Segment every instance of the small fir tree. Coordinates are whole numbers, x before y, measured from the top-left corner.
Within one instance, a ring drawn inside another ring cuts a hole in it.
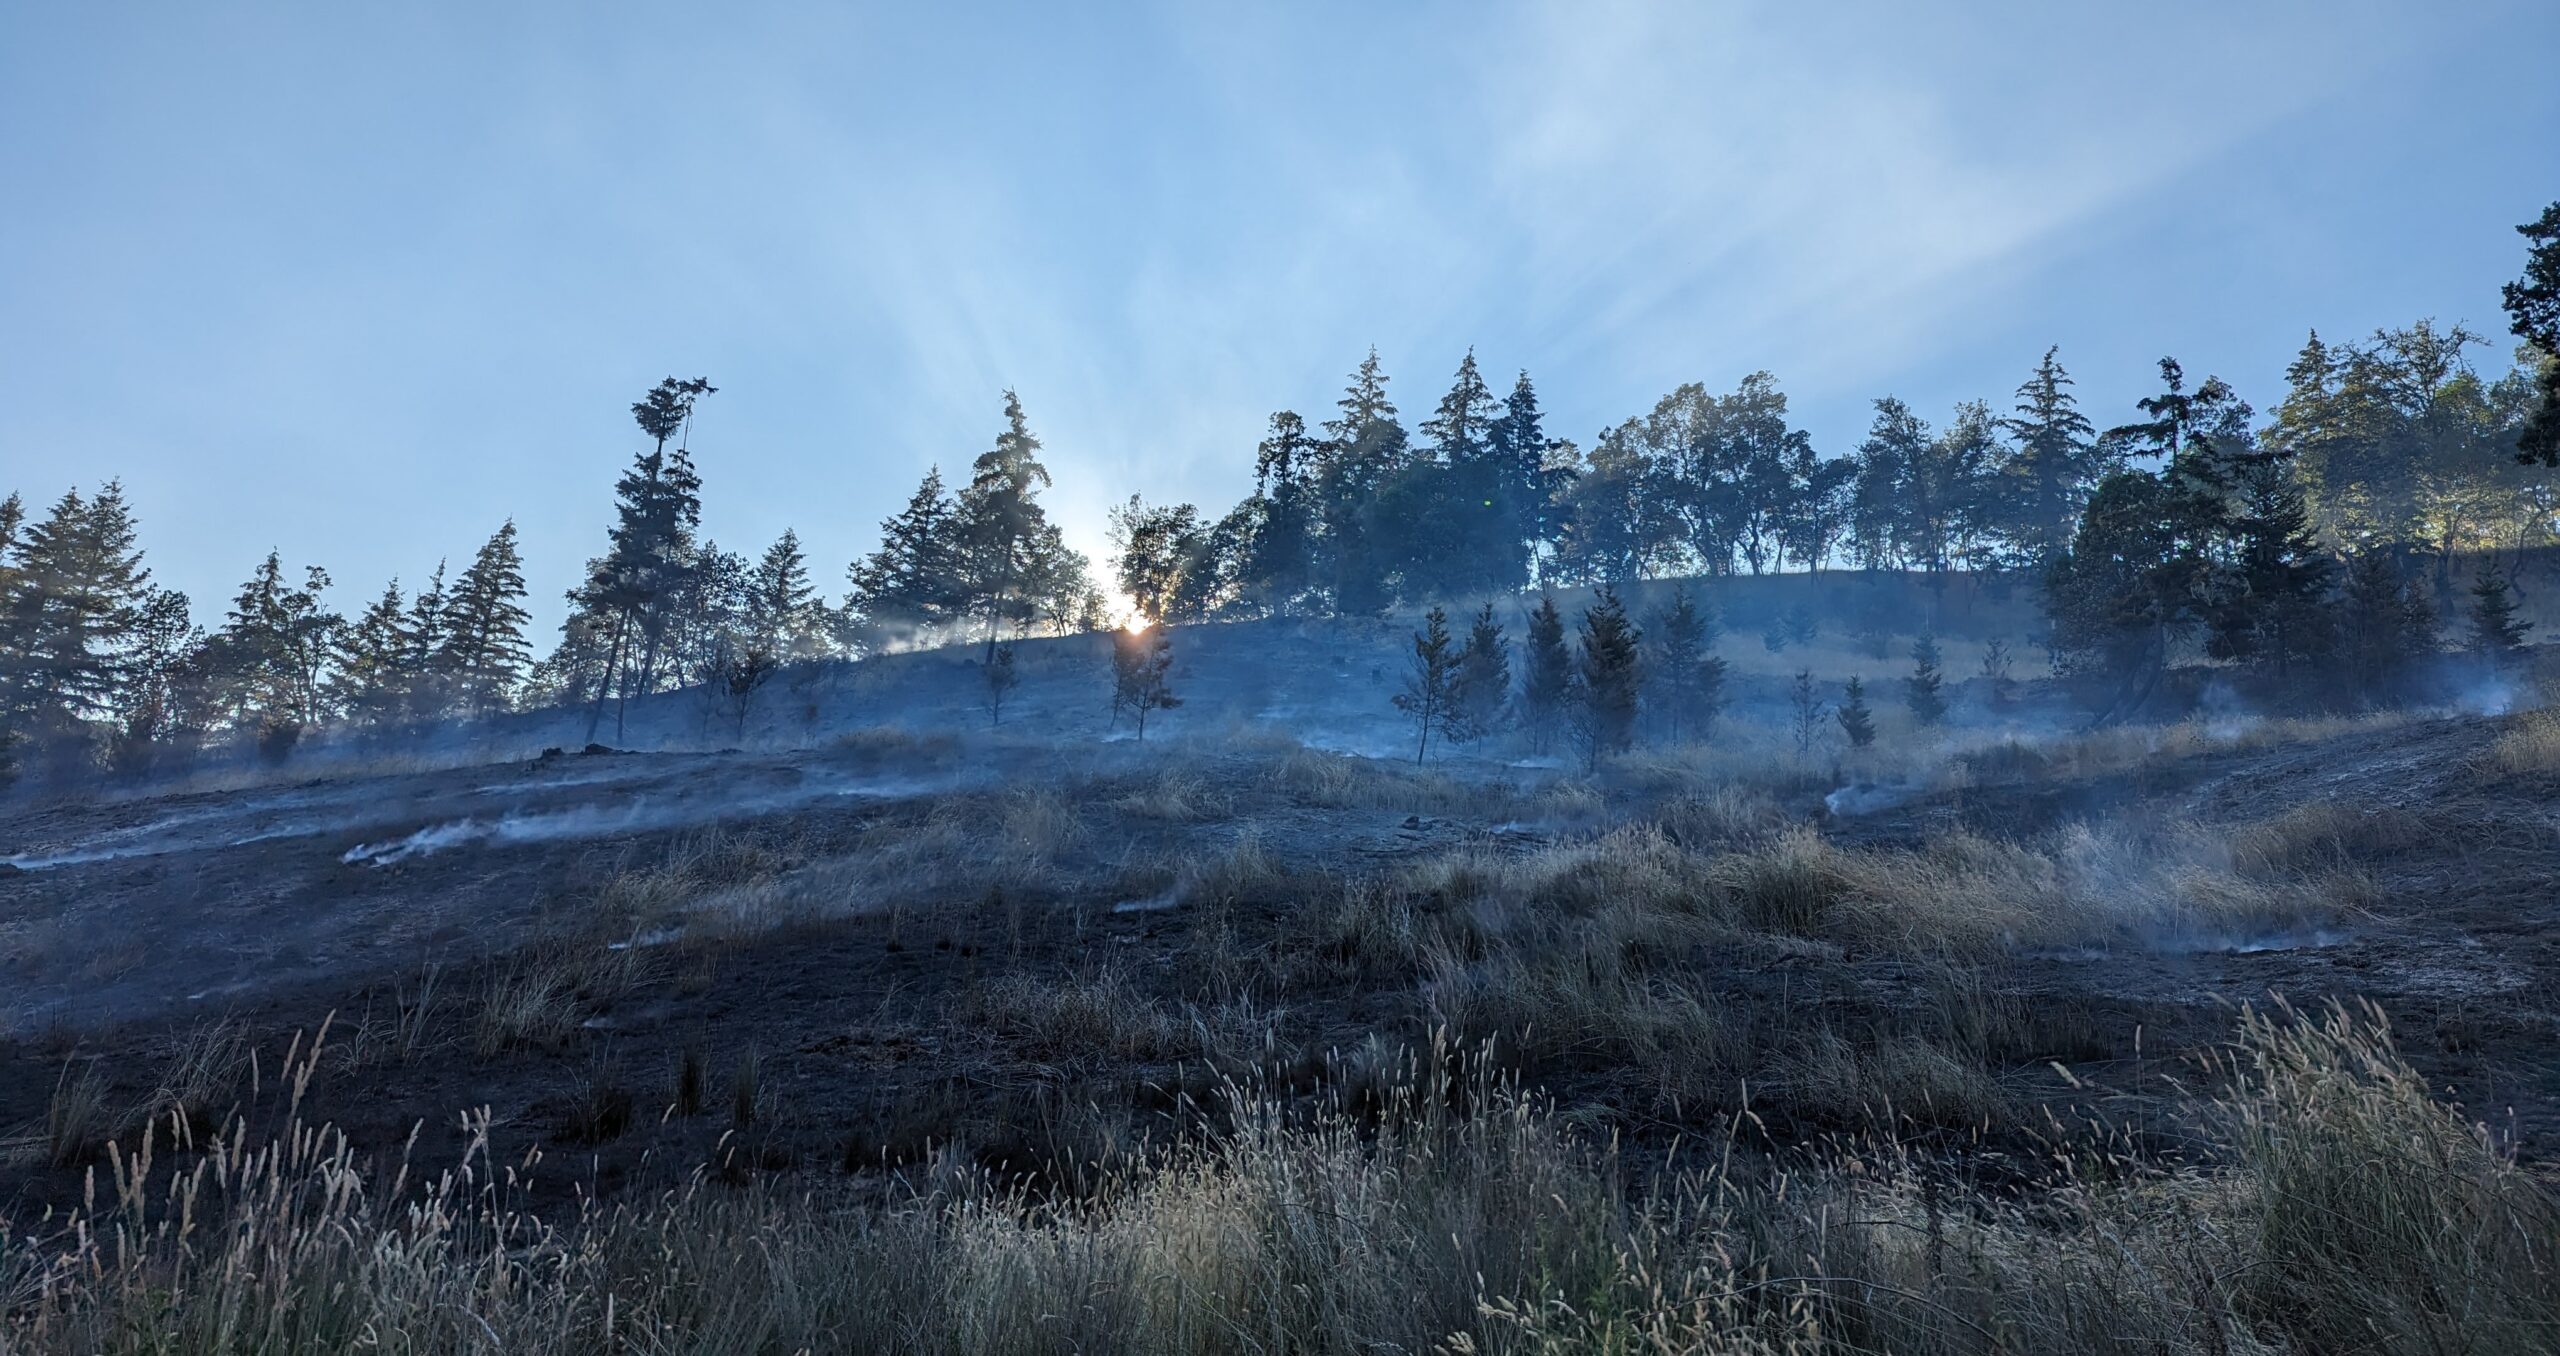
[[[2339,610],[2344,676],[2358,701],[2370,706],[2390,705],[2408,697],[2414,672],[2421,659],[2437,650],[2437,621],[2426,591],[2404,577],[2388,548],[2372,548],[2357,555],[2348,566]]]
[[[2509,581],[2494,571],[2487,571],[2473,584],[2471,616],[2474,649],[2484,659],[2500,668],[2509,665],[2522,657],[2531,623],[2519,620],[2515,615],[2515,603]]]
[[[1551,595],[1542,595],[1539,606],[1529,615],[1520,703],[1521,717],[1535,750],[1544,753],[1576,704],[1575,671],[1562,617]]]
[[[1843,700],[1836,712],[1838,722],[1853,748],[1863,749],[1874,743],[1875,731],[1871,713],[1865,702],[1862,679],[1853,676],[1846,682]]]
[[[1433,734],[1449,734],[1455,707],[1459,657],[1449,632],[1445,610],[1435,606],[1426,615],[1424,628],[1413,635],[1414,654],[1404,689],[1393,697],[1394,705],[1415,723],[1417,737],[1417,764],[1425,760]]]
[[[1672,604],[1654,615],[1647,631],[1646,677],[1668,738],[1676,743],[1685,737],[1706,737],[1724,703],[1725,662],[1711,652],[1719,629],[1712,608],[1699,605],[1688,588],[1677,589]]]
[[[1459,657],[1452,695],[1454,725],[1462,742],[1485,739],[1500,727],[1505,716],[1511,683],[1508,640],[1490,601],[1478,613]]]
[[[1603,585],[1593,606],[1584,613],[1576,688],[1580,698],[1575,709],[1576,727],[1587,765],[1594,767],[1605,757],[1631,746],[1639,710],[1641,634],[1629,619],[1614,588]]]
[[[1789,605],[1780,616],[1789,642],[1800,647],[1810,647],[1818,637],[1818,625],[1816,613],[1809,604],[1800,600]]]
[[[1995,637],[1987,643],[1981,662],[1980,674],[1985,683],[1989,703],[1993,709],[2005,711],[2013,705],[2015,698],[2015,681],[2012,675],[2012,657],[2006,639]]]
[[[1796,749],[1800,757],[1809,755],[1820,732],[1825,707],[1818,697],[1814,680],[1809,670],[1800,670],[1790,679],[1789,694],[1792,732]]]

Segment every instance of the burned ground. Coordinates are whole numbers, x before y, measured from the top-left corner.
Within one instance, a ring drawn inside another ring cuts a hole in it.
[[[1860,780],[1815,760],[1736,771],[1712,751],[1634,759],[1591,773],[1487,757],[1426,769],[1243,736],[1071,747],[1012,734],[865,735],[793,752],[578,755],[288,786],[52,806],[18,821],[0,894],[12,1034],[0,1051],[0,1126],[11,1127],[3,1212],[28,1221],[77,1200],[106,1147],[182,1101],[198,1132],[284,1114],[283,1055],[327,1026],[326,1053],[298,1111],[345,1128],[360,1153],[446,1162],[467,1143],[463,1112],[485,1107],[494,1158],[525,1163],[535,1205],[712,1173],[870,1191],[962,1163],[1054,1189],[1205,1126],[1225,1081],[1354,1106],[1436,1047],[1473,1049],[1640,1155],[1747,1122],[1764,1148],[1883,1133],[1934,1145],[1995,1180],[2068,1125],[2091,1123],[2172,1150],[2194,1131],[2189,1095],[2244,1004],[2376,1002],[2420,1071],[2537,1169],[2560,1151],[2560,1056],[2554,1056],[2554,771],[2498,767],[2533,715],[2399,718],[2006,743]],[[80,1128],[61,1127],[67,1091],[96,1103]]]

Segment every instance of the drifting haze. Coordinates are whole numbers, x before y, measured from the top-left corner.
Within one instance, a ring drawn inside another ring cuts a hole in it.
[[[213,614],[268,545],[334,570],[341,606],[468,550],[509,514],[522,526],[539,627],[604,531],[610,482],[634,448],[627,404],[667,373],[714,379],[697,436],[711,536],[747,551],[796,526],[829,593],[929,461],[959,469],[1000,427],[1000,387],[1019,387],[1059,480],[1050,502],[1075,545],[1100,558],[1103,508],[1133,491],[1222,507],[1245,490],[1264,415],[1285,404],[1321,417],[1364,348],[1379,346],[1411,423],[1426,412],[1470,343],[1497,378],[1528,366],[1560,432],[1583,440],[1679,383],[1775,370],[1823,452],[1847,452],[1886,391],[1938,419],[1955,399],[2005,394],[2055,342],[2102,424],[2124,410],[2169,350],[2267,404],[2306,325],[2343,337],[2428,314],[2502,336],[2495,286],[2515,272],[2515,224],[2549,198],[2560,10],[2524,1],[2444,6],[1981,6],[1924,15],[1910,7],[1528,7],[1012,8],[605,9],[270,7],[256,13],[23,6],[0,23],[0,170],[22,210],[0,215],[0,483],[37,501],[121,473],[141,513],[156,575]]]

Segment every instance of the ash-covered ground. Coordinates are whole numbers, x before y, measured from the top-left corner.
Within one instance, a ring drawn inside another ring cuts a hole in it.
[[[326,1026],[329,1054],[299,1111],[346,1127],[361,1151],[433,1157],[461,1143],[460,1113],[487,1108],[497,1157],[541,1156],[536,1198],[670,1179],[700,1169],[874,1185],[954,1159],[1052,1181],[1169,1128],[1220,1079],[1340,1096],[1435,1042],[1465,1044],[1640,1148],[1740,1117],[1777,1143],[1880,1130],[1961,1144],[1985,1173],[2073,1121],[2172,1146],[2240,1004],[2376,1003],[2419,1069],[2535,1166],[2560,1151],[2559,745],[2542,713],[2201,720],[2077,733],[2062,700],[2033,681],[1997,710],[1980,681],[1960,685],[1948,724],[1923,730],[1887,709],[1876,748],[1796,750],[1784,718],[1786,656],[1736,662],[1728,713],[1707,738],[1585,766],[1565,744],[1506,739],[1412,760],[1411,732],[1390,703],[1405,626],[1209,627],[1177,636],[1179,709],[1155,716],[1142,743],[1110,712],[1106,637],[1030,643],[1000,725],[986,719],[972,650],[934,651],[786,681],[743,723],[678,694],[625,715],[620,747],[586,747],[580,713],[425,752],[346,750],[276,774],[18,807],[0,848],[0,1217],[71,1200],[107,1143],[172,1110],[205,1126],[277,1114],[279,1057]],[[74,1081],[96,1089],[96,1143],[63,1146],[53,1109]]]

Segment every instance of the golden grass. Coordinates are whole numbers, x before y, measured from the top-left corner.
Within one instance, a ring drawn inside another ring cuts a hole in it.
[[[1720,1134],[1685,1145],[1670,1170],[1635,1177],[1555,1114],[1485,1078],[1481,1061],[1418,1059],[1369,1045],[1342,1058],[1388,1084],[1367,1119],[1314,1115],[1236,1092],[1232,1133],[1097,1166],[1081,1204],[1062,1208],[937,1161],[934,1190],[862,1205],[796,1192],[691,1188],[554,1222],[515,1211],[480,1116],[461,1160],[439,1172],[363,1161],[335,1131],[293,1121],[272,1141],[237,1129],[168,1162],[156,1126],[109,1155],[97,1201],[55,1233],[0,1244],[0,1347],[29,1356],[488,1350],[532,1353],[898,1351],[1009,1356],[1092,1350],[1218,1356],[1241,1352],[1726,1353],[1736,1356],[2058,1356],[2117,1351],[2199,1356],[2306,1351],[2538,1352],[2560,1318],[2560,1221],[2551,1197],[2455,1113],[2431,1100],[2370,1012],[2247,1015],[2207,1117],[2206,1167],[2166,1168],[2087,1142],[2000,1192],[1977,1192],[1894,1143],[1815,1151],[1766,1169]],[[1961,1126],[1987,1091],[1891,1039],[1866,1049],[1823,1041],[1791,1075],[1809,1084],[1847,1080],[1912,1123]],[[319,1059],[317,1045],[288,1069],[295,1108]]]
[[[2516,719],[2498,738],[2488,752],[2486,762],[2491,770],[2510,775],[2548,772],[2560,768],[2560,712],[2536,709]]]

